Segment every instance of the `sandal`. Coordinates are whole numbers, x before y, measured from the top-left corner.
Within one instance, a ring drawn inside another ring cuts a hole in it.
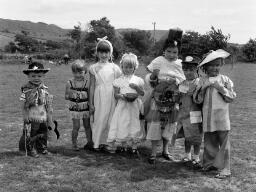
[[[215,174],[215,178],[220,179],[225,179],[231,177],[231,174],[224,174],[220,173],[216,175]]]
[[[117,147],[116,151],[115,152],[119,154],[126,152],[125,148],[123,147]]]
[[[200,161],[198,161],[194,159],[192,161],[192,165],[193,169],[199,170],[197,169],[202,169],[202,165],[201,165]]]
[[[186,157],[185,156],[182,160],[183,163],[186,163],[191,161],[192,160]]]
[[[152,154],[148,159],[149,164],[154,164],[155,166],[156,162],[156,156],[152,156]]]
[[[162,153],[162,157],[167,160],[172,161],[173,161],[173,157],[168,153]]]

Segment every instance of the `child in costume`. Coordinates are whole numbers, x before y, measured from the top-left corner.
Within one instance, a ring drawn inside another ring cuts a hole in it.
[[[178,84],[184,80],[185,78],[182,68],[181,61],[178,57],[179,50],[181,43],[182,31],[178,30],[170,30],[169,37],[165,42],[163,49],[164,55],[156,58],[149,64],[147,68],[151,73],[147,75],[145,81],[149,84],[151,88],[151,92],[145,102],[144,107],[145,105],[144,111],[148,126],[147,134],[146,139],[151,140],[152,146],[152,151],[151,156],[149,159],[149,163],[155,163],[156,159],[157,149],[157,145],[159,141],[163,140],[163,147],[162,156],[168,160],[173,160],[168,150],[169,141],[172,135],[172,129],[174,129],[176,125],[176,118],[178,97]]]
[[[118,78],[114,80],[113,84],[114,88],[114,93],[117,103],[110,125],[107,141],[113,145],[121,145],[122,147],[119,151],[125,151],[124,147],[130,145],[132,148],[132,153],[137,155],[137,144],[143,139],[144,133],[142,130],[139,117],[142,106],[142,101],[138,96],[144,96],[144,80],[139,77],[134,75],[135,71],[138,67],[139,64],[136,55],[130,53],[128,54],[124,54],[120,62],[123,74],[123,75]]]
[[[117,65],[112,62],[112,58],[113,48],[111,43],[107,40],[107,36],[101,39],[99,37],[96,47],[96,54],[99,60],[96,64],[91,65],[89,72],[90,72],[90,98],[89,96],[90,104],[90,111],[94,118],[92,125],[92,136],[94,144],[94,149],[101,149],[104,151],[108,151],[108,145],[107,140],[109,129],[111,119],[116,105],[116,101],[114,95],[113,81],[121,76],[121,69]]]
[[[44,75],[51,69],[44,69],[44,66],[40,63],[36,62],[32,62],[28,67],[28,69],[23,70],[23,73],[27,75],[29,81],[21,87],[22,94],[20,98],[22,102],[22,108],[24,124],[25,125],[31,124],[31,128],[30,137],[32,138],[36,138],[34,142],[31,144],[31,148],[28,149],[28,155],[34,157],[38,157],[38,152],[44,154],[48,154],[47,145],[47,134],[49,126],[53,128],[52,113],[53,109],[52,108],[52,95],[50,95],[46,87],[43,82]]]
[[[182,132],[185,139],[185,150],[186,156],[182,159],[186,163],[191,162],[194,168],[201,168],[199,155],[200,153],[200,148],[202,141],[202,122],[201,105],[194,102],[193,99],[193,93],[198,85],[199,79],[197,73],[197,67],[200,61],[198,57],[186,56],[182,63],[182,68],[187,79],[180,83],[179,87],[180,97],[180,101],[177,124],[177,135]],[[191,149],[193,145],[194,151],[193,159],[192,160]]]
[[[220,172],[215,176],[218,178],[225,178],[231,175],[230,166],[230,139],[229,141],[230,133],[229,104],[235,99],[236,95],[233,89],[233,83],[227,76],[220,74],[220,70],[224,63],[224,58],[228,57],[230,54],[224,50],[218,49],[219,50],[209,52],[199,65],[202,68],[206,75],[205,77],[201,77],[195,92],[194,95],[194,100],[196,103],[203,104],[203,122],[204,140],[204,144],[203,163],[204,171],[218,170]]]
[[[68,81],[66,85],[65,99],[69,101],[69,109],[71,118],[73,123],[72,138],[72,145],[74,150],[78,152],[79,149],[77,145],[77,140],[78,134],[80,127],[80,120],[82,119],[87,139],[87,143],[84,147],[84,149],[93,149],[92,134],[90,123],[89,106],[88,104],[89,100],[89,74],[87,73],[87,69],[83,60],[76,60],[72,63],[71,67],[73,75],[73,78],[69,80]]]

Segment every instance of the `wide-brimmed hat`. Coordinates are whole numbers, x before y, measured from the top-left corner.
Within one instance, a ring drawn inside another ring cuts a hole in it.
[[[187,55],[188,56],[184,56],[182,62],[183,65],[190,66],[196,66],[200,63],[201,59],[199,57],[195,56]]]
[[[199,65],[198,67],[200,67],[214,60],[220,58],[224,58],[222,59],[229,57],[227,56],[231,56],[229,55],[231,54],[226,51],[221,49],[219,49],[215,51],[211,50],[202,61]]]
[[[42,64],[38,62],[35,62],[31,63],[28,67],[28,69],[24,69],[23,72],[23,73],[27,75],[31,72],[35,72],[37,73],[41,72],[46,73],[51,69],[49,68],[45,69],[43,65],[44,64]]]

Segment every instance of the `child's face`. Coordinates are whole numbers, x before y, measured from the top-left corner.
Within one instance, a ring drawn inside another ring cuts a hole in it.
[[[134,73],[135,69],[134,65],[130,63],[127,63],[122,65],[122,70],[124,75],[132,75]]]
[[[197,68],[195,67],[182,67],[183,70],[186,78],[188,80],[192,80],[196,78],[197,76]]]
[[[26,76],[28,76],[28,80],[32,83],[36,85],[40,85],[41,84],[43,79],[45,75],[43,72],[37,72],[39,73],[31,72]]]
[[[222,65],[222,64],[220,59],[215,59],[217,60],[214,60],[206,64],[204,68],[205,69],[205,73],[210,77],[213,77],[218,76],[219,72],[220,74],[220,69]]]
[[[75,79],[79,80],[84,78],[85,72],[86,71],[76,71],[78,72],[73,72],[73,75]]]
[[[97,54],[100,61],[104,63],[109,61],[110,57],[110,52],[98,52]]]
[[[169,47],[164,51],[164,55],[166,59],[171,60],[169,61],[176,60],[178,57],[178,48],[176,47]]]

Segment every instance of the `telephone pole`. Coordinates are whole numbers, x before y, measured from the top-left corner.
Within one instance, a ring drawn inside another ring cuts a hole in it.
[[[156,42],[155,35],[155,28],[156,22],[154,22],[152,23],[154,27],[153,34],[153,40],[154,46]]]

